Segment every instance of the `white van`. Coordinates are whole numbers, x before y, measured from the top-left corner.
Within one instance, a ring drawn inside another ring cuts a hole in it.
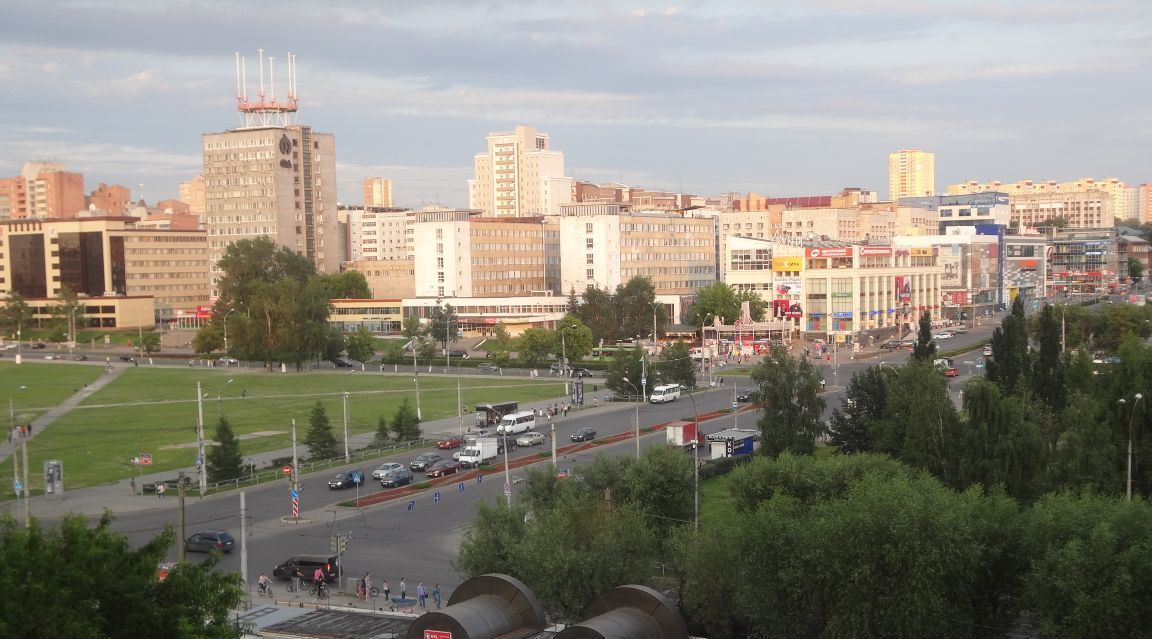
[[[501,420],[496,429],[497,434],[504,434],[513,435],[526,432],[535,428],[536,424],[535,415],[533,411],[523,411],[505,415]]]
[[[681,390],[681,386],[677,384],[668,384],[654,387],[649,399],[650,403],[664,403],[673,401],[680,397]]]

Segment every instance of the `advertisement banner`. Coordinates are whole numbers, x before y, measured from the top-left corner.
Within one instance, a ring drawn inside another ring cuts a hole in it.
[[[858,249],[862,257],[877,256],[890,256],[894,253],[892,247],[888,246],[863,246]]]
[[[904,303],[910,302],[911,294],[911,280],[910,276],[895,276],[895,285],[896,297],[899,302]]]
[[[942,287],[947,288],[958,288],[963,286],[963,279],[961,271],[961,256],[944,255],[939,258],[939,263],[943,268],[943,272],[940,282]]]
[[[1038,266],[1038,260],[1034,259],[1028,259],[1024,260],[1020,260],[1016,262],[1016,263],[1020,271],[1033,271],[1037,270]]]
[[[803,258],[797,256],[795,257],[777,257],[772,259],[772,270],[780,272],[791,272],[803,270]]]
[[[781,295],[803,295],[802,284],[802,279],[799,277],[775,277],[774,293]]]
[[[809,248],[805,249],[805,253],[808,258],[834,258],[851,257],[853,254],[853,247],[827,247],[825,248]]]
[[[936,254],[936,247],[928,247],[926,248],[912,248],[910,251],[911,256],[932,256]]]

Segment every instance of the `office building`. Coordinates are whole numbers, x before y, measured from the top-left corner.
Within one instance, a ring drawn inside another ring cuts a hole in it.
[[[370,177],[365,179],[364,184],[364,194],[363,203],[364,207],[378,207],[393,208],[393,204],[392,183],[391,179],[378,177]]]
[[[564,154],[551,149],[549,136],[528,126],[518,125],[513,132],[492,133],[487,136],[487,151],[474,156],[474,178],[468,181],[469,191],[469,208],[482,211],[488,217],[520,217],[558,214],[560,205],[572,202],[574,197],[574,179],[564,176]]]
[[[1076,193],[1090,191],[1100,191],[1109,195],[1111,211],[1114,217],[1122,221],[1139,218],[1139,188],[1129,187],[1122,181],[1117,178],[1097,179],[1087,177],[1076,180],[1063,182],[1052,180],[1023,180],[1012,183],[1005,183],[995,180],[982,183],[974,180],[947,186],[948,194],[964,194],[996,191],[1007,193],[1014,203],[1017,196],[1059,193]]]
[[[361,273],[366,281],[373,298],[380,299],[415,297],[416,293],[415,280],[415,263],[413,259],[392,259],[390,260],[370,260],[346,262],[341,266],[344,271],[353,271]]]
[[[913,149],[905,149],[889,154],[889,200],[895,201],[903,197],[935,195],[934,168],[934,153]]]
[[[412,224],[415,219],[415,212],[408,209],[370,206],[341,206],[340,211],[346,215],[347,221],[347,260],[353,262],[366,262],[376,260],[414,260],[415,248]],[[395,297],[392,295],[381,295],[381,297]]]
[[[23,165],[20,176],[0,179],[0,219],[52,218],[57,219],[71,218],[86,210],[85,197],[82,174],[67,172],[61,163],[29,162]]]
[[[901,235],[928,235],[947,234],[951,228],[993,224],[1006,227],[1012,223],[1010,198],[1006,193],[990,192],[959,195],[950,195],[900,198],[900,206],[920,211],[930,211],[939,222],[926,232],[915,232],[903,231]]]
[[[104,183],[99,183],[98,188],[91,193],[89,199],[89,210],[102,213],[106,215],[126,215],[132,203],[129,189],[120,185],[108,185]]]

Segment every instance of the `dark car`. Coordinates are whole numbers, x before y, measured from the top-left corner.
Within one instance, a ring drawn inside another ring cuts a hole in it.
[[[454,358],[463,358],[465,359],[469,357],[466,351],[460,350],[451,350],[448,354],[449,357]]]
[[[294,570],[299,570],[304,581],[311,582],[316,569],[320,568],[327,582],[334,582],[339,576],[340,568],[337,556],[303,554],[294,556],[274,567],[271,576],[278,579],[288,580],[292,578]]]
[[[118,357],[120,361],[129,362],[136,362],[135,357],[126,355],[122,355]]]
[[[576,378],[584,378],[593,376],[593,372],[589,369],[585,368],[572,368],[570,376]]]
[[[477,366],[477,372],[485,372],[500,373],[501,368],[494,364],[488,363],[483,363]]]
[[[363,470],[353,469],[336,473],[328,483],[330,489],[342,489],[362,485],[365,477]]]
[[[87,361],[88,359],[89,358],[85,355],[81,354],[76,354],[71,358],[75,361]]]
[[[171,491],[174,493],[178,491],[180,482],[178,478],[173,478],[159,482],[151,482],[142,484],[141,489],[143,493],[155,493],[158,484],[163,483],[166,491]],[[189,488],[192,484],[192,478],[189,476],[184,476],[183,481],[185,489]]]
[[[901,341],[893,340],[891,341],[887,341],[880,345],[881,350],[897,350],[903,347],[904,345]]]
[[[45,349],[47,345],[45,343],[41,342],[37,342],[30,345],[30,348],[35,349]]]
[[[736,401],[744,403],[752,401],[752,396],[753,392],[750,390],[741,392],[736,395]]]
[[[352,368],[353,366],[352,364],[345,360],[337,358],[333,362],[335,368]]]
[[[409,467],[413,471],[425,471],[430,467],[443,459],[442,455],[435,453],[423,453],[411,462]]]
[[[452,460],[441,460],[427,469],[426,476],[430,478],[441,477],[457,473],[461,470],[461,466],[460,462]]]
[[[380,481],[382,487],[389,488],[411,484],[413,480],[413,474],[411,470],[402,467],[402,468],[392,470],[384,474]]]
[[[231,534],[225,531],[206,531],[196,533],[189,537],[185,541],[185,550],[203,552],[220,551],[226,553],[231,552],[235,547],[235,539]]]
[[[576,442],[584,442],[594,440],[597,434],[596,430],[589,428],[582,428],[575,433],[571,435],[571,441]]]

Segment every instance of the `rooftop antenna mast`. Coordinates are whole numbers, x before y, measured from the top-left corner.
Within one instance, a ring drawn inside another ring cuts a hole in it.
[[[289,51],[287,65],[287,97],[281,101],[276,100],[274,57],[268,55],[268,85],[266,94],[265,78],[264,49],[258,49],[259,81],[257,101],[252,102],[247,98],[246,61],[237,51],[235,55],[237,82],[236,95],[238,110],[242,115],[243,128],[274,127],[282,127],[294,124],[298,105],[296,81],[296,56]]]

